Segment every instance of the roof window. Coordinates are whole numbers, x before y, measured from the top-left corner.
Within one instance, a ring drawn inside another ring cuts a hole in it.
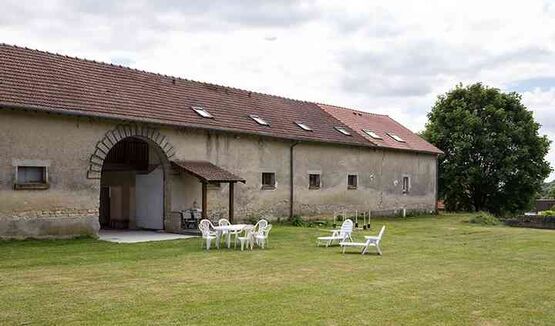
[[[367,129],[362,129],[363,132],[369,136],[374,139],[382,139],[382,137],[378,135],[378,134],[371,130]]]
[[[201,107],[197,106],[192,106],[191,109],[193,110],[199,115],[204,118],[209,118],[213,119],[214,118],[213,115],[208,112],[208,111]]]
[[[313,131],[313,129],[311,128],[303,122],[297,122],[299,121],[295,122],[299,127],[306,131]]]
[[[343,134],[347,136],[351,136],[351,134],[348,130],[343,127],[335,127],[336,130]]]
[[[268,125],[270,124],[263,119],[257,115],[249,115],[249,117],[258,123],[258,124],[266,126],[270,126]]]
[[[387,133],[388,135],[396,141],[399,142],[405,142],[405,140],[399,136],[393,133]]]

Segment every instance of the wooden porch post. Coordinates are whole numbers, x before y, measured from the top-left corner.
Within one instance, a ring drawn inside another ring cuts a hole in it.
[[[230,182],[229,185],[229,220],[232,224],[233,221],[234,215],[234,186],[235,182]]]
[[[202,218],[205,219],[207,218],[207,184],[206,182],[202,182]]]

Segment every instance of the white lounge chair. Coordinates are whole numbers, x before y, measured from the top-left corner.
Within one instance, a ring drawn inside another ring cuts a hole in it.
[[[368,247],[372,246],[375,247],[379,255],[383,255],[379,245],[381,241],[381,239],[385,230],[385,226],[382,226],[382,227],[378,235],[379,236],[365,236],[366,242],[341,242],[340,245],[343,249],[343,253],[345,253],[346,248],[349,247],[359,247],[363,248],[361,254],[363,255],[368,252]]]
[[[317,246],[324,243],[327,248],[330,245],[335,241],[341,242],[345,242],[349,240],[352,241],[351,235],[353,231],[353,226],[354,224],[352,220],[346,219],[342,224],[340,229],[336,230],[331,230],[332,233],[331,236],[323,236],[317,238]]]
[[[203,244],[205,243],[206,245],[206,249],[208,250],[210,249],[212,240],[216,240],[216,245],[219,250],[219,237],[218,232],[215,231],[213,225],[209,220],[205,219],[204,219],[199,222],[199,226],[198,227],[202,234],[201,249],[203,248]]]
[[[254,239],[255,243],[263,249],[264,249],[265,245],[267,248],[268,242],[268,237],[269,233],[272,228],[272,224],[268,224],[265,228],[258,232],[254,234]]]

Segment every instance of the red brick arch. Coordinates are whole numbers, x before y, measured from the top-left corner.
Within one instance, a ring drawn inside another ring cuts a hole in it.
[[[150,127],[134,124],[125,124],[123,125],[119,125],[115,128],[108,131],[100,141],[96,145],[93,153],[90,158],[90,162],[87,174],[87,179],[100,179],[104,161],[109,151],[115,144],[124,139],[130,137],[135,137],[143,139],[158,145],[159,148],[169,160],[175,155],[175,150],[174,146],[170,144],[166,136],[162,135],[158,130]]]

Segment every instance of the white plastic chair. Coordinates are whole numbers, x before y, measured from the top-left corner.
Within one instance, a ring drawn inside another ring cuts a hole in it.
[[[227,238],[227,243],[229,248],[231,237],[233,235],[237,236],[237,231],[225,230],[221,230],[220,233],[220,241],[225,238]],[[232,224],[227,219],[223,218],[218,221],[218,225],[221,226],[228,226]]]
[[[264,219],[260,219],[255,225],[253,229],[255,232],[259,232],[268,226],[268,221]]]
[[[368,248],[372,246],[375,247],[379,255],[382,255],[382,252],[380,246],[379,246],[383,235],[385,230],[385,226],[382,226],[382,227],[378,235],[379,236],[365,236],[366,242],[341,242],[340,244],[343,249],[343,253],[345,253],[346,248],[349,247],[362,247],[362,251],[361,254],[363,255],[368,252]]]
[[[254,239],[257,245],[261,247],[263,249],[268,246],[268,237],[269,233],[272,228],[272,224],[268,224],[265,228],[254,235]]]
[[[219,239],[218,232],[215,231],[213,225],[209,220],[205,219],[204,219],[199,222],[199,226],[198,227],[202,234],[201,249],[203,248],[203,244],[205,243],[206,245],[206,249],[208,250],[210,249],[212,240],[216,240],[216,245],[219,250]]]
[[[252,230],[252,236],[253,238],[250,244],[251,246],[251,250],[256,240],[256,236],[263,233],[263,230],[269,225],[268,221],[264,219],[260,219],[254,226]]]
[[[237,240],[240,242],[241,246],[241,251],[243,251],[246,244],[248,249],[249,245],[252,251],[252,242],[254,238],[254,227],[252,226],[246,226],[246,227],[242,229],[236,238],[235,243],[235,249],[237,244]]]
[[[323,243],[327,247],[335,241],[342,242],[347,242],[348,240],[352,241],[352,236],[353,228],[354,224],[352,220],[346,219],[342,224],[340,229],[330,231],[332,232],[331,236],[323,236],[317,238],[317,246]]]
[[[218,220],[218,225],[221,226],[227,226],[232,224],[227,219],[223,218]],[[222,232],[226,232],[228,231],[224,231]]]

